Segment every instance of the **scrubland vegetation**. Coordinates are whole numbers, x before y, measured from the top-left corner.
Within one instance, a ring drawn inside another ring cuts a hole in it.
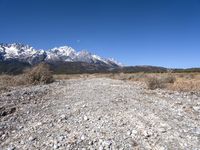
[[[164,89],[182,92],[199,92],[200,90],[200,73],[126,73],[128,74],[122,73],[109,73],[107,74],[88,74],[62,75],[54,75],[54,78],[58,80],[72,79],[81,78],[99,78],[104,77],[108,78],[133,82],[135,81],[140,82],[145,84],[146,88],[150,89],[151,90],[160,89]]]
[[[30,69],[25,69],[23,73],[19,75],[8,75],[4,74],[0,76],[0,91],[5,90],[9,87],[24,85],[29,85],[42,84],[46,84],[50,83],[54,81],[52,73],[50,70],[48,65],[43,63],[40,64]]]
[[[55,80],[75,79],[78,78],[101,78],[101,77],[114,79],[128,81],[132,82],[133,81],[144,83],[146,87],[147,88],[151,90],[160,89],[164,89],[182,92],[193,92],[200,91],[200,73],[166,73],[105,73],[83,74],[67,74],[55,75],[50,71],[50,67],[46,64],[44,63],[40,63],[42,64],[37,65],[30,69],[25,69],[22,74],[18,75],[10,75],[4,74],[0,75],[0,91],[5,90],[9,87],[24,85],[28,85],[45,84],[51,83]]]

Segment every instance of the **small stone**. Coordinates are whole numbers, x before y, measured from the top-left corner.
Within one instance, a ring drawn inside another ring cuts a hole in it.
[[[59,141],[55,140],[53,141],[54,145],[57,145],[59,143],[57,142]]]
[[[92,145],[94,144],[93,141],[88,141],[90,142],[87,144]]]
[[[56,144],[58,145],[59,148],[61,145],[61,143]]]
[[[137,130],[132,130],[132,134],[137,134],[138,133]]]
[[[63,113],[60,117],[62,120],[65,119],[66,119],[66,117]]]
[[[84,116],[84,120],[86,121],[89,120],[87,116]]]
[[[127,135],[131,135],[131,131],[129,131],[131,130],[127,131]]]
[[[33,136],[29,137],[29,141],[33,141],[36,140],[36,137],[31,137]]]
[[[163,127],[159,128],[158,127],[158,131],[162,133],[165,133],[166,131],[167,130]]]
[[[15,146],[11,146],[6,149],[8,150],[15,150],[16,149]]]
[[[83,134],[81,137],[81,140],[84,140],[85,138],[85,136]]]
[[[100,147],[99,145],[99,150],[103,150],[104,149],[102,145]]]
[[[42,124],[42,122],[38,122],[37,125],[37,126],[41,126]]]
[[[70,106],[69,105],[65,105],[66,108],[69,109],[70,109]]]
[[[8,97],[12,95],[9,93],[5,95],[8,96]]]
[[[103,140],[102,145],[109,148],[112,144],[112,142],[110,141],[104,141]]]
[[[20,141],[20,144],[24,145],[26,143],[24,141]]]
[[[60,147],[56,144],[54,144],[53,148],[56,149],[58,149]]]
[[[23,129],[24,127],[23,126],[19,126],[18,129],[19,130]]]
[[[4,134],[0,137],[3,139],[5,139],[7,136],[7,134]]]
[[[195,128],[194,130],[193,128],[193,133],[198,134],[196,135],[200,135],[200,128]]]
[[[63,113],[60,117],[60,119],[58,119],[58,122],[65,121],[67,120],[67,116],[64,114]]]
[[[152,135],[151,132],[145,130],[142,132],[145,137],[147,138],[151,136]]]
[[[200,111],[200,106],[193,106],[193,109],[196,111]]]
[[[58,140],[61,141],[63,141],[65,137],[62,135],[60,136],[59,136]]]
[[[52,135],[49,133],[47,133],[46,137],[50,137]]]

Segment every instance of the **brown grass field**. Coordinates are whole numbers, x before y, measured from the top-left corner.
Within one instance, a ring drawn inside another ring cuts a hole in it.
[[[120,73],[108,73],[106,74],[99,73],[95,74],[69,74],[57,75],[53,75],[54,80],[64,80],[71,79],[86,78],[84,79],[91,78],[109,78],[118,80],[122,80],[130,82],[140,82],[145,83],[146,87],[152,90],[159,88],[175,91],[184,92],[200,92],[200,73],[132,73],[128,74]],[[21,75],[14,76],[4,75],[0,75],[0,91],[3,91],[11,87],[14,87],[24,85],[29,85],[33,83],[33,80],[31,83],[24,74]],[[30,72],[29,75],[30,77]]]
[[[109,73],[107,74],[85,74],[65,75],[54,75],[54,78],[57,80],[71,79],[84,78],[100,78],[104,77],[105,78],[109,78],[114,79],[127,81],[134,82],[142,82],[146,84],[146,85],[148,89],[148,85],[149,79],[153,79],[151,81],[157,80],[159,81],[152,84],[163,84],[157,87],[175,91],[184,92],[200,92],[200,73],[133,73],[127,74],[121,73],[111,74],[113,73]]]

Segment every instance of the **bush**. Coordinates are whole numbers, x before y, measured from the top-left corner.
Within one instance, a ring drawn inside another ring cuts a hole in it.
[[[54,81],[52,73],[50,70],[50,69],[49,65],[45,64],[46,63],[41,63],[29,70],[27,70],[25,71],[25,75],[26,81],[30,84],[38,84],[42,83],[45,84],[52,83]]]
[[[13,82],[11,82],[13,78],[11,75],[1,75],[0,78],[0,84],[1,88],[3,85],[5,87],[11,84]]]
[[[167,75],[166,77],[161,78],[161,80],[165,83],[173,83],[177,80],[176,79],[175,77],[171,75]]]
[[[154,90],[158,88],[164,88],[165,85],[163,81],[160,79],[153,77],[149,78],[146,80],[146,82],[148,89]]]
[[[3,91],[8,88],[14,86],[26,85],[33,84],[46,84],[50,83],[54,81],[52,73],[48,65],[44,63],[42,63],[30,69],[26,69],[23,74],[13,76],[9,75],[0,75],[0,92]]]

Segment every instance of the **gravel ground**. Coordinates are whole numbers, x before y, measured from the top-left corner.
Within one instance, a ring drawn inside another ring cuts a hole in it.
[[[104,78],[93,78],[91,79],[75,79],[58,81],[48,85],[44,85],[15,88],[7,92],[0,95],[0,149],[17,150],[46,150],[56,149],[67,150],[77,149],[80,150],[85,150],[89,149],[94,150],[112,149],[113,150],[152,149],[156,150],[193,149],[195,150],[200,149],[200,95],[197,93],[185,93],[173,92],[162,90],[147,90],[143,84],[138,82],[129,82]]]

